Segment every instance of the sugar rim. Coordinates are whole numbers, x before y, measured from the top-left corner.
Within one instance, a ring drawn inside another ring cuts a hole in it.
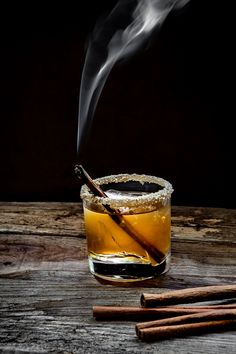
[[[100,197],[93,195],[87,185],[82,186],[80,195],[81,199],[90,202],[98,204],[109,205],[112,207],[121,207],[119,206],[128,207],[134,207],[155,202],[164,202],[171,197],[173,190],[171,183],[162,178],[154,176],[142,174],[117,174],[98,178],[93,181],[99,186],[113,182],[111,183],[116,183],[132,181],[136,181],[142,184],[147,183],[154,183],[159,185],[164,188],[156,192],[151,192],[148,194],[136,197],[118,198]]]

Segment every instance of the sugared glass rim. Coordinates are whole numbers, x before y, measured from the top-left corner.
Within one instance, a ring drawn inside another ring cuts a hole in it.
[[[94,195],[90,190],[87,185],[83,185],[81,189],[80,196],[82,200],[89,202],[98,204],[109,205],[113,208],[117,208],[121,206],[126,207],[137,207],[142,205],[147,204],[158,202],[164,203],[166,200],[170,199],[173,189],[171,183],[164,179],[159,177],[149,175],[141,174],[119,174],[115,175],[111,175],[94,179],[95,183],[100,186],[110,183],[119,183],[133,181],[140,182],[141,184],[148,183],[154,183],[164,188],[156,192],[151,192],[147,194],[139,196],[128,196],[122,199],[118,198],[100,197]]]

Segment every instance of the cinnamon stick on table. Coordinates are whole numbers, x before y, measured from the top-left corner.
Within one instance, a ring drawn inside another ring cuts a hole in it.
[[[208,312],[214,310],[220,311],[221,310],[236,310],[236,304],[222,304],[220,305],[196,306],[172,306],[156,308],[129,307],[113,306],[93,306],[93,317],[99,320],[136,320],[140,320],[156,319],[173,317],[183,315],[203,313]]]
[[[236,324],[236,320],[220,320],[218,321],[210,321],[195,323],[182,324],[176,325],[164,326],[148,328],[140,329],[138,332],[138,336],[141,340],[148,341],[167,339],[177,337],[191,335],[198,335],[200,334],[224,330],[231,330]]]
[[[236,320],[236,309],[228,309],[224,310],[220,309],[212,309],[214,310],[210,310],[197,313],[194,314],[184,315],[152,321],[142,322],[136,324],[136,333],[139,335],[140,330],[148,328],[158,327],[163,326],[167,326],[183,324],[191,323],[208,321],[225,320],[232,320],[232,319]]]
[[[141,296],[141,305],[144,307],[151,307],[171,305],[173,304],[190,303],[200,301],[218,300],[221,299],[236,298],[236,285],[220,285],[218,286],[208,286],[191,288],[179,290],[174,290],[166,292],[159,294],[155,294],[143,293]]]
[[[204,309],[208,310],[217,309],[236,309],[236,303],[226,303],[228,304],[222,303],[223,304],[209,305],[191,305],[193,304],[187,305],[171,305],[166,307],[168,308],[175,309],[173,308],[180,309]]]
[[[93,306],[93,316],[98,320],[117,320],[115,319],[124,320],[135,320],[154,319],[166,317],[172,317],[176,316],[197,313],[210,311],[208,308],[190,308],[192,307],[186,308],[177,307],[171,308],[172,307],[152,308],[130,307],[97,306]]]

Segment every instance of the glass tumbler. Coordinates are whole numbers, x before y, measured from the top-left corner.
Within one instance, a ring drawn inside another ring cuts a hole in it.
[[[80,195],[83,202],[84,219],[87,242],[88,258],[90,272],[97,277],[112,281],[126,282],[135,281],[140,281],[152,278],[164,273],[169,269],[171,253],[171,195],[173,191],[172,185],[167,181],[162,178],[148,175],[130,174],[119,174],[98,178],[93,181],[105,192],[106,197],[101,197],[95,196],[86,185],[82,186]]]

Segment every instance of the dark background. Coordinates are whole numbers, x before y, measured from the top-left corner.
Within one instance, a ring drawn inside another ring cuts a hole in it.
[[[77,122],[80,83],[88,39],[98,19],[112,9],[116,1],[90,1],[73,5],[66,3],[58,4],[53,8],[35,3],[30,7],[21,5],[1,9],[1,60],[0,73],[1,77],[0,92],[0,200],[29,200],[70,201],[79,200],[80,185],[73,173],[74,162],[80,162],[93,177],[124,172],[133,172],[157,175],[170,181],[174,188],[172,203],[178,205],[209,206],[235,208],[234,136],[233,121],[235,114],[233,99],[233,73],[234,25],[230,18],[234,10],[219,1],[192,1],[183,9],[169,15],[158,35],[152,37],[145,49],[120,65],[116,65],[109,77],[98,103],[90,133],[87,137],[87,145],[78,158],[76,154]]]

